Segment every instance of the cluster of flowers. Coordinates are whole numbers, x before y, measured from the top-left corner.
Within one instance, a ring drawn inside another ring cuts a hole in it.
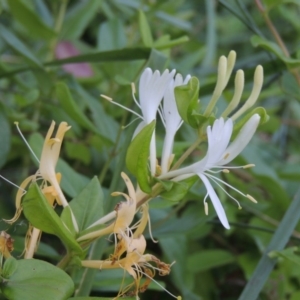
[[[208,213],[207,197],[209,196],[220,220],[225,228],[229,228],[229,223],[220,200],[213,187],[211,182],[220,186],[228,196],[232,198],[240,205],[221,185],[225,185],[256,203],[254,198],[239,191],[222,180],[215,174],[219,172],[228,173],[230,168],[239,168],[241,167],[224,167],[239,155],[252,138],[261,120],[260,114],[254,113],[250,115],[233,141],[230,142],[234,129],[234,121],[239,117],[255,103],[261,90],[263,79],[263,72],[262,67],[258,66],[255,72],[253,89],[248,99],[230,118],[227,117],[235,111],[240,101],[244,86],[244,78],[243,71],[239,70],[236,75],[235,82],[235,92],[232,99],[227,108],[218,119],[214,117],[214,123],[206,127],[206,136],[208,145],[206,155],[199,161],[188,166],[180,168],[174,164],[173,146],[176,133],[183,123],[182,118],[177,106],[174,91],[176,87],[187,84],[191,79],[191,75],[184,78],[179,74],[175,75],[175,70],[162,73],[146,68],[142,74],[139,83],[139,102],[135,97],[133,88],[133,98],[143,114],[129,110],[138,116],[141,120],[134,134],[136,136],[159,115],[165,128],[165,134],[162,155],[158,166],[155,129],[151,139],[149,153],[149,171],[151,175],[159,180],[168,180],[179,182],[193,176],[197,175],[205,185],[207,193],[204,199],[205,214]],[[117,203],[113,212],[109,213],[87,228],[91,229],[97,225],[111,223],[104,228],[91,230],[85,235],[81,235],[76,241],[80,244],[92,241],[105,235],[114,234],[115,248],[109,259],[96,261],[88,260],[82,260],[80,264],[84,267],[103,269],[113,269],[120,268],[126,270],[134,279],[133,284],[121,289],[117,297],[128,295],[134,295],[138,298],[138,293],[145,291],[157,271],[161,276],[169,274],[171,265],[160,261],[157,257],[146,253],[146,241],[143,233],[149,221],[148,205],[146,202],[151,199],[151,195],[146,195],[148,200],[144,202],[145,194],[137,185],[136,191],[127,174],[123,173],[121,175],[128,189],[128,194],[117,192],[113,193],[114,196],[124,196],[126,201]],[[55,125],[53,121],[46,136],[40,161],[35,157],[39,162],[39,169],[36,173],[23,181],[16,196],[16,215],[9,222],[17,221],[22,209],[21,201],[28,185],[42,179],[40,189],[51,206],[55,203],[70,208],[72,223],[76,233],[79,231],[76,219],[60,187],[61,174],[55,171],[64,135],[70,128],[67,123],[63,122],[59,125],[56,135],[52,137]],[[220,97],[227,84],[233,69],[235,61],[235,52],[231,51],[229,57],[220,57],[217,84],[211,99],[203,114],[207,117],[211,116],[217,101]],[[31,228],[28,237],[25,252],[25,258],[32,258],[41,232],[36,228]],[[139,221],[131,225],[137,212],[141,213]],[[103,96],[115,104],[121,106],[110,98]],[[241,168],[252,167],[254,165],[246,165]],[[170,294],[177,299],[181,298]]]

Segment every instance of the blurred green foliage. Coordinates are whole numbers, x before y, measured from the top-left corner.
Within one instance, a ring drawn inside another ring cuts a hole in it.
[[[148,66],[157,69],[176,68],[178,72],[198,77],[200,81],[200,100],[204,103],[212,93],[216,80],[218,57],[234,49],[238,54],[236,69],[245,69],[246,84],[243,100],[247,99],[252,87],[254,69],[259,63],[264,67],[265,81],[258,105],[265,107],[270,117],[269,122],[261,126],[256,137],[236,161],[239,165],[255,163],[255,168],[222,175],[228,183],[254,196],[259,201],[256,205],[246,200],[240,201],[244,210],[238,210],[222,190],[218,190],[231,224],[231,229],[227,232],[215,218],[214,211],[205,217],[202,201],[206,191],[198,181],[182,201],[174,206],[174,202],[155,198],[151,203],[151,216],[153,235],[160,243],[148,243],[148,250],[168,262],[176,261],[169,276],[163,278],[163,284],[175,295],[181,294],[184,299],[237,299],[251,275],[297,191],[300,180],[300,150],[299,146],[300,118],[300,102],[299,78],[300,50],[299,1],[263,1],[264,12],[252,1],[168,0],[164,1],[118,0],[0,0],[0,159],[1,175],[18,184],[37,169],[36,163],[16,130],[14,122],[19,122],[22,131],[36,154],[40,155],[43,139],[52,120],[68,122],[73,128],[66,135],[58,167],[63,176],[61,186],[70,200],[80,193],[94,175],[98,178],[104,193],[103,199],[105,212],[109,212],[117,202],[108,193],[123,188],[120,172],[125,169],[125,156],[134,128],[130,126],[123,129],[132,120],[129,113],[111,104],[98,95],[103,94],[128,107],[133,107],[130,83],[137,82],[141,71]],[[279,262],[260,294],[259,299],[298,299],[300,286],[299,254],[288,249],[278,254]],[[122,274],[111,275],[107,272],[77,270],[70,274],[79,289],[79,296],[114,296],[120,287]],[[55,263],[65,249],[57,238],[44,234],[36,256]],[[0,217],[7,219],[13,217],[16,188],[4,181],[0,181]],[[15,255],[22,253],[24,236],[28,223],[24,220],[20,220],[12,226],[0,221],[1,230],[6,230],[15,240]],[[179,130],[174,154],[179,155],[197,136],[192,129],[185,125]],[[172,299],[153,283],[141,299]],[[110,252],[109,246],[102,241],[94,245],[90,257],[101,259]],[[233,95],[233,79],[218,104],[221,112]],[[270,19],[289,52],[289,56],[280,48],[266,20]],[[299,224],[288,241],[288,247],[297,247],[300,237]],[[189,160],[195,161],[199,158],[196,150]]]

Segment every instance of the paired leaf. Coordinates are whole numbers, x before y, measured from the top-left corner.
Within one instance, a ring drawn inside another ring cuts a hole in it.
[[[151,193],[151,188],[149,184],[149,176],[148,161],[150,150],[150,144],[156,123],[154,119],[150,124],[146,125],[135,137],[132,141],[128,148],[126,155],[126,165],[128,169],[132,174],[136,176],[138,182],[140,187],[145,193]]]
[[[184,122],[185,122],[194,128],[198,128],[198,125],[197,118],[195,118],[195,111],[197,111],[198,105],[198,98],[200,86],[199,81],[196,77],[192,77],[186,85],[176,87],[174,91],[176,101],[178,110],[179,113]]]
[[[29,222],[35,227],[47,233],[57,235],[67,247],[75,252],[80,254],[83,251],[71,233],[66,227],[54,210],[47,201],[47,200],[36,183],[33,183],[29,188],[22,202],[22,205],[24,213]]]
[[[62,270],[44,261],[33,259],[27,259],[15,260],[14,258],[10,258],[5,261],[2,272],[2,281],[0,284],[1,291],[8,300],[39,300],[41,299],[46,300],[64,300],[71,296],[74,290],[74,284],[71,278]]]

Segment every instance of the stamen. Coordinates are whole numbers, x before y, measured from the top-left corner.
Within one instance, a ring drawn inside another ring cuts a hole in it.
[[[129,112],[131,112],[131,113],[136,115],[139,118],[143,120],[143,117],[134,111],[126,107],[121,104],[114,101],[113,100],[112,98],[106,96],[101,94],[100,96],[105,99],[114,104],[124,109]]]
[[[132,94],[136,94],[136,88],[134,82],[131,83]]]
[[[255,167],[255,164],[250,164],[243,166],[243,170],[244,169]]]
[[[236,191],[245,197],[247,197],[246,195],[241,192],[224,181],[212,175],[208,174],[205,174],[216,184],[225,192],[228,197],[229,197],[237,203],[239,209],[241,209],[241,206],[238,200],[236,199],[225,190],[218,182],[219,181]]]
[[[223,159],[227,159],[230,154],[228,153],[226,153],[223,158]]]
[[[34,157],[37,161],[39,164],[40,162],[36,155],[25,138],[22,133],[19,127],[19,123],[18,122],[14,122],[14,124],[15,124],[20,135],[23,140],[30,151]]]
[[[7,179],[1,175],[0,174],[0,178],[1,178],[15,187],[21,190],[23,190],[24,193],[26,193],[26,190],[22,188],[16,184]]]
[[[110,97],[103,94],[100,94],[101,97],[111,102],[114,100]]]
[[[125,129],[135,122],[135,121],[139,119],[140,118],[135,118],[135,119],[130,122],[130,123],[126,125],[121,127],[123,129]]]
[[[229,173],[231,172],[227,169],[223,169],[222,172],[225,173]]]
[[[164,114],[163,109],[161,104],[160,103],[158,110],[158,112],[160,116],[162,122],[164,126],[165,128],[166,126],[165,118]]]
[[[257,203],[257,200],[253,197],[251,195],[247,194],[246,197],[251,201],[255,203]]]
[[[204,205],[205,215],[208,215],[208,204],[205,200]]]

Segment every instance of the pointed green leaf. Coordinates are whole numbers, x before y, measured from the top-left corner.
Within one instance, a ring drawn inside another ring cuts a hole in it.
[[[188,269],[189,271],[194,272],[201,272],[206,271],[210,269],[222,266],[226,264],[227,264],[235,262],[235,258],[229,251],[210,249],[212,250],[206,250],[195,253],[191,255],[189,255],[187,263]]]
[[[97,48],[102,51],[112,50],[117,49],[121,49],[125,47],[127,42],[125,30],[124,23],[120,18],[114,18],[100,24],[99,28],[97,44]]]
[[[22,202],[22,205],[24,213],[29,222],[35,227],[47,233],[56,235],[61,239],[68,249],[71,249],[75,252],[80,254],[83,251],[71,233],[66,227],[50,205],[45,197],[36,183],[33,183],[29,188]]]
[[[60,300],[64,300],[71,296],[74,290],[74,284],[71,278],[63,271],[47,262],[34,259],[25,259],[17,260],[13,258],[9,258],[4,264],[2,274],[2,281],[0,284],[0,288],[5,297],[10,300],[54,300],[52,299]]]
[[[146,17],[143,11],[141,10],[139,10],[139,26],[142,39],[144,46],[148,47],[152,47],[153,45],[153,40],[150,27]]]
[[[300,189],[298,191],[281,221],[272,237],[270,242],[263,254],[256,268],[247,284],[242,293],[238,299],[241,300],[257,299],[259,295],[270,275],[273,269],[276,264],[276,259],[271,259],[269,255],[270,251],[280,251],[284,249],[290,238],[294,230],[298,223],[300,216]]]
[[[186,85],[176,87],[174,91],[179,114],[183,120],[183,121],[187,123],[194,128],[198,128],[198,125],[193,115],[197,110],[198,106],[198,100],[199,90],[200,88],[199,81],[196,77],[192,77]]]
[[[60,36],[64,39],[75,39],[80,37],[86,28],[97,13],[98,9],[102,4],[102,0],[90,0],[88,1],[81,1],[75,2],[71,8],[66,15],[61,32]]]
[[[30,9],[26,4],[26,2],[18,0],[9,0],[8,3],[12,14],[17,21],[21,23],[24,28],[30,33],[32,37],[37,38],[45,39],[49,40],[55,38],[56,34],[52,29],[45,24],[39,16],[39,14]]]
[[[68,86],[64,83],[59,81],[56,85],[56,94],[61,106],[70,117],[75,121],[85,128],[94,132],[97,133],[97,131],[95,127],[89,120],[86,116],[80,109],[74,100],[70,92]]]
[[[141,189],[146,193],[151,193],[151,188],[149,184],[149,176],[148,161],[150,150],[150,143],[156,124],[155,120],[154,120],[142,129],[135,137],[132,141],[127,151],[126,158],[126,165],[129,171],[136,176],[136,177]]]
[[[35,67],[42,68],[42,66],[38,59],[36,57],[26,45],[10,31],[0,24],[0,34],[7,44],[11,47],[18,53],[25,58],[28,63],[32,66]]]
[[[80,231],[85,229],[96,221],[103,216],[103,200],[104,196],[98,179],[95,176],[89,183],[82,191],[79,195],[78,195],[70,202],[70,206],[75,217]],[[65,208],[60,218],[64,221],[70,218],[66,216]]]
[[[265,39],[260,36],[255,35],[251,38],[251,42],[254,47],[258,47],[259,46],[275,54],[278,58],[284,62],[289,69],[298,68],[300,65],[300,59],[296,59],[290,58],[286,56],[278,45]]]

